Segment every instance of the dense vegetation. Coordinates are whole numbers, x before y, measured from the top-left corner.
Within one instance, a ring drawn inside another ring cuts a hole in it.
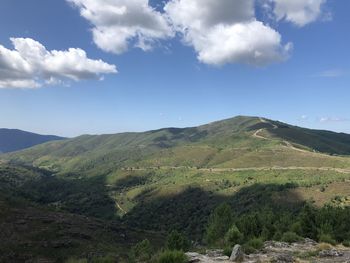
[[[317,208],[312,205],[307,203],[299,210],[295,212],[270,210],[271,209],[261,209],[257,211],[236,215],[230,205],[224,203],[217,207],[211,215],[209,221],[206,231],[205,240],[209,245],[214,246],[228,247],[230,249],[236,244],[242,244],[247,253],[251,252],[262,247],[263,241],[270,240],[274,240],[288,242],[295,242],[304,238],[310,238],[317,241],[329,243],[334,245],[338,243],[349,244],[350,236],[350,222],[348,219],[350,215],[350,207],[342,208],[327,205],[321,208]]]

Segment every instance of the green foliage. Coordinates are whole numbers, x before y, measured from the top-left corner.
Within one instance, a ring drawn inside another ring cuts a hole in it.
[[[232,225],[228,231],[225,236],[225,242],[227,245],[234,246],[236,244],[241,244],[243,240],[243,235],[239,230],[236,225]]]
[[[307,237],[316,240],[317,238],[317,224],[316,220],[317,212],[316,208],[315,208],[309,204],[306,204],[301,211],[299,221],[300,219],[302,233],[304,237]]]
[[[350,241],[349,240],[345,240],[341,243],[346,247],[350,247]]]
[[[217,207],[211,215],[209,219],[209,223],[206,232],[206,241],[210,244],[214,244],[223,239],[229,228],[233,222],[233,214],[230,206],[229,205],[224,203]]]
[[[263,243],[264,243],[262,239],[260,238],[253,238],[251,239],[245,244],[249,247],[251,247],[257,250],[261,249],[263,247]]]
[[[179,251],[165,250],[158,255],[154,261],[154,262],[159,263],[187,263],[188,261],[187,257],[186,256],[182,251]]]
[[[336,243],[336,239],[335,241],[330,234],[320,234],[318,239],[320,243],[321,242],[327,243],[332,245],[336,245],[337,241]]]
[[[174,230],[168,235],[167,239],[166,244],[167,249],[171,250],[184,251],[186,252],[190,247],[190,242],[187,237],[180,233],[175,230]]]
[[[281,238],[281,241],[285,242],[290,243],[296,242],[301,240],[302,238],[294,232],[289,231],[285,233],[284,233]]]
[[[77,259],[73,258],[72,259],[68,259],[68,260],[64,262],[66,263],[87,263],[88,262],[87,259]]]
[[[146,262],[150,260],[152,256],[153,251],[150,242],[147,240],[143,240],[135,245],[131,250],[129,257],[129,260],[132,262]]]
[[[94,257],[91,261],[91,263],[115,263],[116,261],[116,259],[112,256],[105,256],[101,257]]]

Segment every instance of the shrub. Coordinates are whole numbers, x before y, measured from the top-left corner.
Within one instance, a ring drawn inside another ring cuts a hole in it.
[[[161,252],[154,261],[154,262],[161,263],[187,263],[188,261],[188,260],[185,254],[181,251],[176,251],[166,250],[162,252]]]
[[[245,254],[249,254],[248,255],[253,253],[257,250],[256,249],[246,244],[245,243],[242,247]]]
[[[172,231],[167,238],[166,245],[166,247],[170,250],[186,251],[189,249],[190,245],[190,241],[182,234],[176,231]]]
[[[87,259],[76,259],[73,258],[69,259],[66,261],[64,262],[67,263],[87,263]]]
[[[110,256],[107,256],[103,257],[96,257],[94,258],[89,262],[94,263],[112,263],[116,262],[116,259],[114,257]]]
[[[350,241],[348,240],[346,240],[341,243],[346,247],[350,247]]]
[[[224,249],[223,254],[229,257],[231,256],[233,248],[232,250],[232,247],[226,246]]]
[[[250,240],[247,243],[254,248],[258,250],[262,248],[263,246],[263,240],[260,238],[254,238]]]
[[[223,239],[230,226],[232,225],[233,221],[233,216],[231,208],[228,204],[223,204],[219,206],[218,206],[211,215],[209,219],[209,223],[206,232],[206,241],[210,244],[214,244]]]
[[[233,225],[228,231],[225,236],[225,241],[227,245],[234,246],[236,244],[240,244],[243,240],[243,235],[239,230],[236,225]]]
[[[282,233],[280,231],[276,231],[278,232],[274,232],[276,233],[274,234],[272,239],[278,241],[280,241],[282,238]]]
[[[281,241],[285,242],[290,243],[296,242],[301,240],[302,238],[294,232],[288,231],[290,232],[285,232],[282,236]]]
[[[152,255],[152,250],[150,242],[146,239],[136,244],[131,250],[130,255],[129,257],[131,262],[141,262],[146,261],[150,259]]]
[[[327,243],[332,245],[336,245],[337,242],[333,239],[331,235],[327,234],[320,234],[319,238],[319,242],[322,242]]]

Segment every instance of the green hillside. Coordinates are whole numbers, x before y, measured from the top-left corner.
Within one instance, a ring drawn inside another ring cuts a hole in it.
[[[305,129],[261,118],[242,116],[197,127],[180,129],[170,128],[140,133],[129,133],[94,136],[85,135],[76,138],[45,143],[19,152],[2,155],[0,163],[0,204],[9,215],[1,222],[4,227],[12,220],[18,221],[19,214],[29,215],[25,225],[30,225],[33,230],[28,237],[22,232],[16,232],[17,242],[25,240],[31,244],[32,254],[50,258],[65,258],[66,253],[86,258],[85,251],[93,251],[96,255],[123,254],[123,260],[128,256],[124,247],[146,238],[158,246],[166,234],[175,229],[186,234],[193,241],[202,242],[209,216],[216,207],[224,202],[230,204],[237,218],[256,213],[269,213],[282,220],[283,216],[297,220],[297,215],[307,201],[319,207],[325,204],[342,207],[350,205],[350,157],[348,153],[350,135]],[[49,255],[32,242],[38,237],[45,237],[43,242],[58,239],[63,246]],[[40,233],[43,225],[33,223],[38,221],[33,214],[37,214],[41,218],[49,218],[50,222],[45,233]],[[90,226],[94,226],[97,237],[86,240],[84,236],[76,236],[76,231],[91,236]],[[67,239],[76,244],[76,248],[68,251],[63,247]],[[127,232],[128,242],[112,236]],[[13,241],[13,246],[4,249],[13,250],[17,243]],[[103,229],[104,225],[110,226],[112,230]],[[102,244],[97,249],[93,248],[96,243]],[[64,217],[64,224],[58,219]]]
[[[31,165],[61,173],[75,173],[83,175],[98,175],[107,174],[119,169],[130,167],[136,168],[165,167],[173,167],[230,168],[288,166],[307,167],[334,167],[345,168],[349,166],[349,159],[345,157],[332,157],[328,154],[339,155],[345,155],[350,153],[350,135],[304,129],[256,117],[245,117],[241,116],[197,127],[180,129],[174,128],[163,129],[140,133],[129,133],[93,136],[86,135],[71,139],[46,143],[17,153],[6,155],[2,158],[12,162]]]

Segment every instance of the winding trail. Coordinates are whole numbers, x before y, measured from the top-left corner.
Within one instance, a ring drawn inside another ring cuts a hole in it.
[[[287,147],[296,151],[302,152],[305,153],[311,153],[311,151],[309,151],[295,147],[293,144],[286,140],[283,140],[283,144],[284,142],[286,146]],[[252,136],[259,139],[268,140],[272,140],[269,138],[265,137],[261,135],[258,134],[262,132],[262,131],[266,129],[267,128],[262,128],[258,130],[252,135]],[[260,117],[260,119],[259,117],[260,122],[270,124],[274,130],[278,128],[278,126],[272,123],[271,123]]]
[[[120,210],[125,214],[127,214],[127,212],[122,208],[118,202],[116,202],[116,205],[119,210]]]
[[[282,170],[295,170],[328,171],[332,171],[340,173],[349,174],[350,174],[350,168],[348,169],[341,168],[327,167],[301,167],[297,166],[281,167],[277,166],[271,167],[257,167],[235,168],[201,168],[189,167],[181,166],[173,167],[167,166],[164,166],[160,167],[136,168],[131,169],[134,171],[158,170],[179,170],[181,169],[192,170],[210,172],[230,172],[253,171],[264,171],[277,170],[275,171]]]

